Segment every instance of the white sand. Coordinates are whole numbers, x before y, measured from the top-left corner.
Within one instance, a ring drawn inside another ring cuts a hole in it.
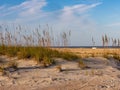
[[[18,63],[19,61],[19,68],[17,71],[11,72],[6,76],[0,76],[0,90],[120,90],[120,71],[116,68],[119,68],[119,65],[118,67],[112,59],[112,63],[111,65],[111,60],[108,60],[104,58],[98,57],[94,58],[88,58],[84,60],[85,62],[90,68],[88,68],[84,70],[82,70],[78,67],[76,62],[64,61],[66,60],[59,59],[55,59],[57,60],[57,64],[61,65],[63,70],[62,72],[57,72],[56,69],[56,65],[48,68],[37,68],[36,64],[34,61],[30,60],[17,60]],[[5,58],[2,57],[0,60]]]

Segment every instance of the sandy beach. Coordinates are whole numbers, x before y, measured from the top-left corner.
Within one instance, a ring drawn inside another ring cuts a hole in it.
[[[107,59],[102,57],[91,57],[83,58],[84,63],[88,66],[84,69],[81,69],[76,61],[67,61],[63,59],[59,58],[56,58],[56,64],[49,67],[45,68],[39,65],[38,66],[34,60],[25,60],[21,59],[17,60],[17,58],[9,58],[5,56],[0,56],[0,58],[1,64],[6,63],[13,60],[16,60],[18,64],[18,69],[16,70],[9,69],[7,74],[3,76],[1,74],[0,79],[0,90],[120,90],[120,85],[119,87],[120,79],[120,65],[118,61],[112,58]],[[56,66],[59,66],[57,65],[61,65],[62,70],[60,73],[57,69]]]
[[[120,90],[120,9],[120,0],[0,0],[0,90]]]

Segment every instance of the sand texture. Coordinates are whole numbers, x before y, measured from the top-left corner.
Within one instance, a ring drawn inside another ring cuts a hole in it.
[[[120,90],[120,73],[119,69],[120,67],[118,62],[112,58],[108,60],[108,59],[100,57],[93,57],[95,58],[90,57],[88,58],[84,58],[84,62],[87,66],[87,68],[83,69],[79,68],[77,64],[78,64],[77,62],[73,61],[68,61],[61,59],[56,59],[56,64],[50,67],[46,68],[36,65],[36,63],[32,60],[17,60],[18,64],[19,62],[19,67],[17,71],[12,70],[7,73],[7,75],[1,76],[0,77],[0,90]],[[3,56],[2,55],[0,59],[1,63],[5,63],[9,61],[10,60],[12,59],[7,58],[7,59]],[[56,68],[57,65],[61,65],[63,71],[62,72],[58,72],[58,71]]]

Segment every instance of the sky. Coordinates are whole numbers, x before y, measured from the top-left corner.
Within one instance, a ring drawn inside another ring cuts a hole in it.
[[[42,25],[46,25],[47,24],[53,28],[54,33],[56,33],[56,38],[58,33],[60,32],[67,31],[71,30],[71,45],[78,46],[88,46],[92,45],[92,37],[94,38],[95,44],[96,45],[102,45],[102,38],[101,40],[102,35],[106,34],[110,37],[116,38],[120,38],[120,9],[120,0],[0,0],[0,23],[16,23],[33,26],[38,24]]]

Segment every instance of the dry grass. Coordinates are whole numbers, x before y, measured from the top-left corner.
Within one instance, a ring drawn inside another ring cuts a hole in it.
[[[0,75],[4,75],[5,73],[5,71],[3,67],[0,67]]]
[[[87,67],[85,63],[84,64],[83,60],[79,60],[78,63],[78,67],[82,69],[85,69]]]
[[[10,61],[12,62],[9,62],[7,67],[10,68],[12,68],[17,69],[18,67],[18,63],[14,61]]]
[[[57,65],[56,68],[57,73],[58,72],[62,72],[62,66],[61,65]]]
[[[102,57],[115,56],[120,56],[120,48],[99,48],[95,49],[89,48],[63,48],[65,49],[61,48],[55,48],[60,51],[65,51],[66,49],[67,52],[71,52],[81,57],[81,58],[92,57]]]
[[[57,45],[58,47],[60,45],[67,46],[69,43],[70,32],[64,32],[60,33],[59,38],[56,39],[53,34],[52,30],[50,30],[50,28],[47,24],[46,26],[42,31],[40,27],[40,26],[36,28],[30,29],[32,28],[28,28],[31,30],[26,30],[26,28],[24,26],[20,25],[14,25],[14,27],[13,27],[9,25],[3,25],[2,23],[0,30],[1,28],[0,35],[0,55],[7,55],[9,57],[18,57],[20,59],[29,59],[33,58],[38,64],[41,63],[45,66],[49,66],[55,63],[56,62],[52,59],[55,58],[63,58],[67,60],[73,60],[79,58],[78,56],[73,54],[73,53],[66,52],[62,52],[55,50],[51,49],[50,46],[54,46]],[[16,66],[18,66],[14,64],[16,63],[10,63],[9,67],[10,66],[14,67]],[[60,42],[56,42],[57,41],[58,41]],[[59,43],[59,45],[58,44]]]

